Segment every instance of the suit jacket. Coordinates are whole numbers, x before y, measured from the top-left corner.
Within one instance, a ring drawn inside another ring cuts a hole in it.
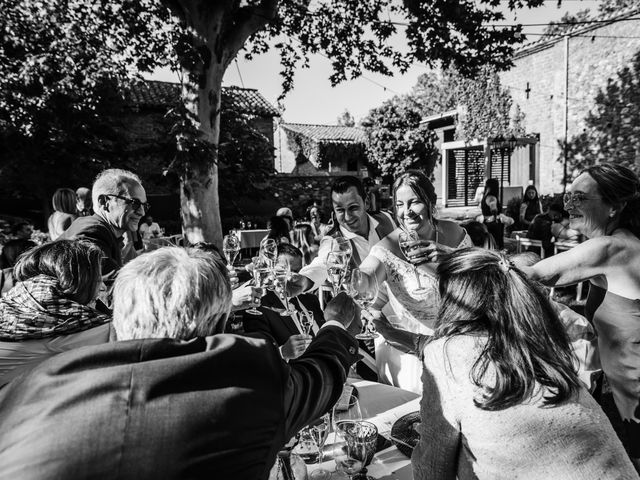
[[[304,354],[287,365],[270,339],[222,334],[186,342],[169,339],[135,340],[82,348],[61,354],[41,364],[29,374],[16,380],[0,391],[0,478],[28,480],[45,479],[222,479],[247,480],[266,479],[279,449],[302,427],[328,410],[340,396],[349,366],[355,359],[356,342],[348,333],[337,327],[330,326],[322,329]]]
[[[121,251],[123,246],[121,238],[117,237],[114,230],[103,218],[96,214],[90,216],[80,217],[75,220],[71,225],[59,238],[64,239],[84,239],[90,241],[98,246],[103,251],[102,266],[102,274],[106,284],[110,285],[113,281],[117,272],[123,266]]]
[[[244,331],[250,333],[259,332],[273,337],[278,346],[282,346],[292,335],[296,335],[301,333],[295,323],[290,316],[282,316],[277,312],[269,308],[283,308],[282,304],[274,292],[268,291],[262,300],[261,305],[258,310],[262,312],[263,316],[252,315],[244,311],[243,316]],[[320,326],[324,323],[324,316],[319,304],[317,296],[313,294],[302,294],[290,301],[290,305],[297,310],[301,310],[297,303],[299,299],[309,311],[313,312],[316,323]]]

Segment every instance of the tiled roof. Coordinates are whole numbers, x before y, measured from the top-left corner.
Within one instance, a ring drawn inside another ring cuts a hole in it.
[[[286,130],[304,135],[319,143],[366,143],[366,137],[365,130],[361,128],[335,125],[321,125],[290,123],[285,123],[280,125]]]
[[[597,15],[589,19],[598,23],[581,23],[568,27],[563,33],[563,35],[577,35],[584,34],[610,24],[609,21],[616,21],[640,13],[640,9],[636,6],[630,6],[610,14]],[[553,36],[551,37],[542,37],[535,41],[523,45],[515,50],[513,58],[516,59],[527,56],[550,47],[563,40],[563,36]]]
[[[173,103],[179,99],[181,90],[180,84],[168,82],[146,80],[137,83],[127,91],[127,102],[132,106],[138,108],[163,108]],[[249,89],[232,86],[226,87],[222,86],[222,100],[224,106],[234,106],[239,112],[265,117],[271,117],[280,116],[278,110],[273,106],[255,89]]]

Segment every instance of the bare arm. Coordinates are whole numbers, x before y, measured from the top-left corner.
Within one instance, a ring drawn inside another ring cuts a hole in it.
[[[604,274],[609,267],[619,261],[621,250],[619,243],[611,236],[591,239],[569,250],[543,260],[530,267],[521,267],[522,271],[531,278],[549,286],[560,286],[574,284]]]

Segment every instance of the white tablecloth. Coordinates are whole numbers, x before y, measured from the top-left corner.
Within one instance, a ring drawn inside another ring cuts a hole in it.
[[[375,424],[378,429],[379,434],[388,437],[394,423],[402,416],[419,410],[420,397],[414,393],[394,387],[368,381],[358,381],[352,383],[358,390],[363,419]],[[368,467],[368,475],[376,479],[393,480],[413,480],[410,459],[400,452],[396,447],[392,446],[377,453]],[[332,459],[322,463],[322,467],[333,472],[335,468],[335,461]],[[332,432],[327,439],[327,444],[334,442],[335,438]],[[308,472],[313,471],[318,465],[308,465]]]
[[[262,239],[270,232],[266,229],[256,229],[254,230],[237,230],[236,233],[240,240],[242,249],[249,248],[249,249],[258,248]]]

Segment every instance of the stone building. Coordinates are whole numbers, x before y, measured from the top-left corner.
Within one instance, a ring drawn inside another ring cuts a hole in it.
[[[318,173],[349,174],[354,174],[358,175],[367,168],[366,140],[366,134],[363,128],[352,126],[304,124],[297,123],[282,123],[278,131],[279,139],[279,150],[276,156],[276,170],[280,173],[291,173],[297,175],[313,175]]]
[[[640,50],[640,23],[635,17],[640,12],[639,8],[628,8],[607,16],[593,17],[594,22],[577,25],[564,32],[563,36],[545,37],[525,45],[515,52],[513,68],[499,75],[503,86],[509,88],[514,101],[525,115],[524,124],[526,132],[539,134],[540,141],[532,173],[534,182],[541,193],[557,193],[563,190],[564,152],[562,147],[565,137],[570,140],[585,130],[585,118],[594,105],[594,98],[620,70],[629,65],[634,57]],[[574,172],[567,172],[569,177]]]

